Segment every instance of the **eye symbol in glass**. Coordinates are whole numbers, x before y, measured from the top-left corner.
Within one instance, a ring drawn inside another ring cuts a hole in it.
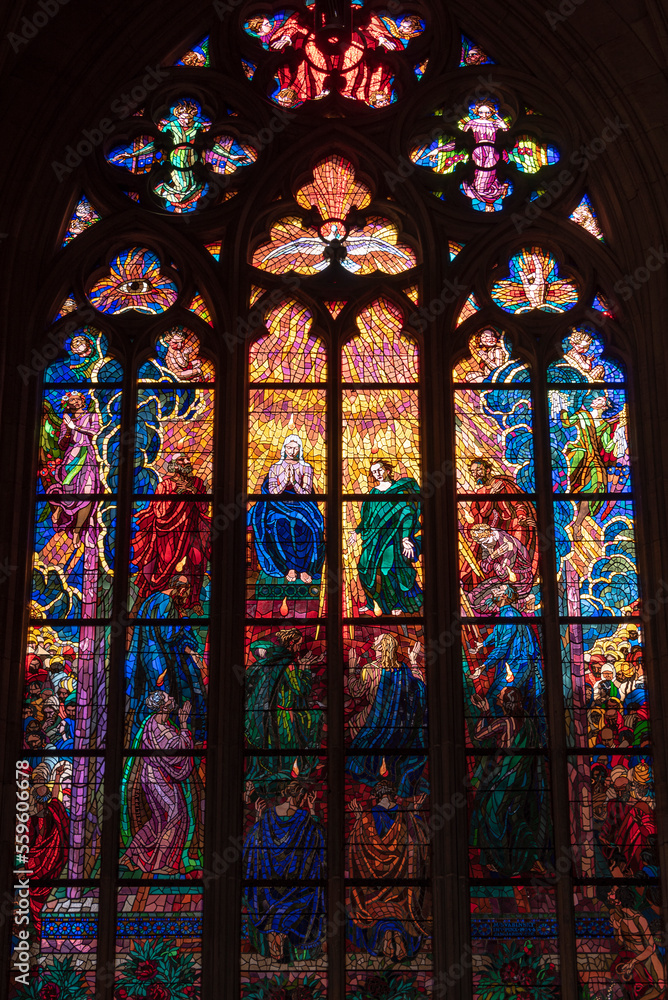
[[[151,290],[153,286],[147,281],[143,279],[138,279],[125,282],[117,287],[118,292],[129,294],[145,294]]]
[[[146,248],[134,246],[124,250],[110,262],[109,272],[97,281],[88,294],[90,300],[95,308],[108,313],[120,313],[132,310],[144,313],[155,314],[163,312],[174,304],[178,296],[177,286],[171,278],[162,273],[160,261],[156,254]]]

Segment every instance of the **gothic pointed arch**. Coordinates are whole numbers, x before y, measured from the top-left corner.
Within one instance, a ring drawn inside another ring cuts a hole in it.
[[[649,0],[631,29],[611,5],[562,5],[546,12],[493,3],[473,13],[463,4],[295,1],[289,5],[219,0],[205,13],[149,3],[133,13],[131,47],[91,10],[85,47],[77,48],[74,7],[24,15],[7,34],[19,77],[56,64],[68,79],[51,90],[31,122],[20,100],[8,102],[8,124],[24,137],[7,152],[22,192],[3,192],[3,310],[11,335],[3,339],[6,488],[7,671],[3,683],[5,790],[17,794],[18,822],[3,816],[3,841],[17,848],[7,872],[4,970],[16,1000],[37,996],[302,998],[438,997],[489,999],[524,990],[547,998],[660,997],[665,990],[662,884],[665,879],[665,687],[659,666],[666,639],[661,467],[663,452],[661,220],[666,218],[656,101],[666,34],[661,11]]]

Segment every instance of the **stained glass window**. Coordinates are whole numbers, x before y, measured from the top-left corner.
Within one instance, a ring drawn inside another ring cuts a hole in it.
[[[22,755],[16,765],[25,804],[17,829],[25,835],[17,843],[18,871],[25,870],[40,883],[24,894],[27,919],[20,921],[31,930],[32,952],[58,983],[83,992],[94,988],[100,876],[100,854],[104,820],[105,751],[114,737],[109,728],[109,679],[116,552],[116,513],[118,498],[123,368],[109,351],[107,338],[101,329],[62,320],[63,356],[44,372],[35,506],[32,578],[25,660]],[[15,970],[17,991],[27,985],[27,967]]]
[[[29,921],[43,989],[53,987],[81,997],[96,990],[96,951],[105,824],[118,815],[116,863],[108,855],[105,867],[131,883],[118,890],[118,940],[116,970],[120,991],[139,987],[146,977],[141,970],[156,966],[154,982],[192,987],[199,977],[202,887],[186,889],[173,882],[202,876],[208,651],[214,365],[200,353],[198,336],[185,326],[166,328],[139,369],[132,434],[123,430],[123,368],[110,352],[106,333],[66,318],[58,326],[63,355],[44,372],[31,601],[26,651],[23,754],[19,764],[28,793],[28,855],[22,859],[40,885],[30,891]],[[131,524],[130,581],[116,568],[118,523]],[[125,711],[120,725],[108,698],[118,690],[111,667],[123,650]],[[118,287],[111,307],[115,312],[137,307],[135,289]],[[119,792],[105,795],[104,779],[110,754],[119,763]],[[126,628],[118,629],[121,593],[125,593]],[[130,252],[138,267],[146,270],[146,255]],[[174,922],[174,910],[182,911],[183,931]],[[122,468],[131,469],[130,483],[123,485]],[[20,996],[26,983],[17,979]]]
[[[176,302],[178,295],[178,286],[170,274],[163,271],[159,257],[150,250],[140,247],[130,247],[113,258],[98,279],[92,285],[88,293],[91,304],[100,311],[109,314],[131,312],[158,314],[165,311]]]
[[[556,876],[571,871],[577,955],[575,966],[582,998],[612,996],[620,978],[635,995],[660,995],[665,988],[664,954],[657,921],[660,905],[649,705],[643,661],[643,632],[637,571],[625,367],[609,353],[595,327],[571,326],[557,358],[546,367],[547,396],[535,401],[528,366],[513,354],[512,343],[500,327],[481,327],[469,338],[468,349],[454,369],[454,406],[459,507],[459,566],[468,764],[469,843],[474,996],[506,995],[520,985],[541,989],[540,996],[559,996],[561,941]],[[565,739],[559,714],[549,720],[547,680],[540,572],[549,574],[556,616],[548,662],[563,669],[563,693],[553,683],[551,697],[564,698]],[[535,448],[550,456],[549,477],[553,494],[550,536],[542,531],[536,503]],[[567,789],[568,822],[555,837],[552,786],[562,781]],[[567,780],[549,749],[564,746]],[[542,410],[543,438],[536,437],[532,410]],[[553,538],[556,570],[547,563]]]
[[[309,311],[295,299],[264,309],[265,330],[249,349],[247,590],[246,595],[244,891],[241,962],[242,995],[253,998],[259,989],[308,988],[326,993],[332,948],[327,946],[329,809],[347,813],[345,876],[349,881],[344,897],[346,991],[364,990],[376,972],[424,988],[429,977],[430,938],[427,733],[427,713],[423,653],[420,486],[421,466],[418,348],[404,330],[404,311],[388,299],[378,298],[355,316],[356,332],[345,339],[340,359],[341,401],[332,411],[328,390],[337,367]],[[343,709],[345,750],[330,741],[329,698],[336,716]],[[335,483],[329,483],[328,448],[342,453]],[[331,800],[332,777],[343,766],[346,775],[337,804]],[[342,579],[341,606],[331,600],[336,578]],[[325,666],[338,661],[347,664],[342,684],[340,672]],[[405,977],[405,964],[423,971]],[[341,312],[324,303],[334,322]],[[334,565],[326,570],[326,552],[333,553]],[[334,544],[327,539],[338,524]]]
[[[559,266],[553,255],[539,247],[527,247],[519,254],[511,258],[508,265],[508,277],[501,278],[492,285],[491,294],[495,303],[508,313],[519,314],[537,310],[553,313],[565,312],[578,301],[578,289],[575,283],[562,276]]]
[[[248,537],[246,611],[244,822],[241,971],[242,993],[285,983],[304,985],[312,982],[327,991],[327,952],[324,946],[327,909],[328,715],[326,543],[328,422],[327,417],[327,349],[321,336],[313,328],[313,316],[295,300],[284,300],[265,315],[267,332],[254,342],[249,353],[248,460]]]
[[[364,225],[351,225],[352,219],[369,206],[371,199],[369,188],[356,180],[353,165],[341,157],[331,156],[316,165],[312,182],[297,190],[296,201],[300,207],[317,213],[316,225],[308,226],[302,215],[282,218],[272,228],[270,241],[257,248],[252,263],[261,269],[276,273],[294,271],[299,274],[313,274],[337,263],[352,273],[363,275],[380,271],[390,274],[400,273],[413,267],[416,262],[415,252],[411,247],[399,242],[397,228],[388,219],[376,216],[364,217]]]
[[[100,216],[87,198],[83,195],[75,207],[74,212],[68,225],[63,244],[65,246],[100,219]]]
[[[120,793],[121,806],[116,971],[118,990],[130,993],[145,979],[144,970],[154,964],[156,985],[198,988],[201,967],[202,885],[185,886],[184,881],[202,878],[208,714],[211,523],[215,370],[212,362],[201,354],[198,336],[185,326],[175,326],[163,332],[139,369],[136,403],[128,615],[125,645],[123,743],[124,751]]]
[[[424,996],[431,981],[432,910],[429,879],[430,863],[427,693],[424,658],[422,547],[424,538],[420,497],[422,462],[419,384],[419,353],[416,342],[403,331],[402,309],[387,299],[379,297],[356,316],[358,332],[344,344],[342,360],[342,511],[344,700],[347,913],[346,992],[367,992],[380,978],[387,990],[403,988]]]
[[[638,561],[640,501],[635,467],[632,340],[611,279],[613,237],[593,170],[563,181],[571,130],[517,67],[503,67],[493,39],[424,4],[294,0],[285,8],[216,0],[217,23],[200,25],[166,56],[151,97],[128,103],[68,192],[53,247],[59,283],[51,298],[39,400],[27,612],[22,625],[22,719],[16,769],[18,799],[11,1000],[201,1000],[439,1000],[453,988],[460,1000],[651,1000],[667,992],[658,857],[662,833],[656,804],[648,614]]]
[[[544,668],[539,535],[537,513],[531,373],[526,363],[516,356],[508,335],[496,327],[482,327],[469,339],[468,350],[454,371],[454,395],[459,522],[459,573],[462,609],[462,655],[468,762],[469,859],[473,948],[478,961],[474,966],[475,997],[487,997],[489,989],[511,989],[514,983],[537,984],[539,975],[546,996],[556,995],[559,971],[555,892],[530,889],[526,882],[533,875],[554,870],[554,858]],[[527,954],[525,939],[534,942]]]
[[[629,426],[624,367],[609,355],[594,328],[584,326],[571,328],[559,356],[547,370],[560,611],[572,847],[578,881],[574,891],[580,981],[591,996],[609,988],[611,978],[619,976],[639,994],[647,982],[665,987],[663,948],[655,942],[652,926],[659,912],[657,842],[649,702],[644,671],[643,633],[635,547],[633,486],[629,452]],[[622,921],[626,929],[623,939],[618,931]]]

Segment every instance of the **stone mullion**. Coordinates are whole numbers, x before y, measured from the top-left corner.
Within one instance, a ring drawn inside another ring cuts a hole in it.
[[[114,564],[114,584],[112,608],[112,624],[109,657],[108,710],[104,782],[105,819],[102,825],[96,985],[96,997],[100,1000],[113,1000],[114,991],[117,908],[117,885],[121,822],[120,791],[123,770],[125,703],[125,663],[127,638],[129,579],[137,390],[134,367],[125,373],[121,410],[121,425]]]
[[[327,588],[328,592],[327,625],[328,702],[327,707],[328,806],[327,853],[328,891],[327,895],[328,915],[327,939],[328,953],[328,997],[332,1000],[345,997],[345,967],[346,937],[344,872],[345,866],[344,824],[345,818],[345,761],[343,699],[343,673],[344,667],[342,625],[343,577],[342,544],[342,487],[341,480],[342,458],[342,409],[340,348],[341,336],[330,338],[328,363],[327,414],[328,463],[326,539],[327,551]],[[331,325],[339,335],[341,328],[337,321]]]
[[[534,443],[543,617],[543,655],[551,787],[551,797],[555,855],[557,866],[555,884],[562,1000],[578,1000],[578,987],[572,869],[571,860],[570,808],[567,766],[567,747],[563,687],[557,577],[557,557],[555,541],[552,473],[546,375],[543,365],[539,364],[532,383],[534,391]],[[565,860],[569,862],[568,869],[562,873],[559,869]]]

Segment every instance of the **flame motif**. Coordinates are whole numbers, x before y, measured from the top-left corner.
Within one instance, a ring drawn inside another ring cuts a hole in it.
[[[389,772],[387,767],[385,758],[383,758],[380,769],[380,777],[386,778]]]
[[[167,673],[167,668],[165,668],[165,669],[158,677],[156,682],[158,687],[162,687]]]
[[[355,180],[355,171],[353,165],[341,157],[335,156],[324,159],[313,168],[313,182],[307,184],[297,192],[296,199],[300,206],[309,210],[315,205],[323,219],[343,220],[353,208],[361,210],[369,206],[371,199],[371,191],[367,186]]]
[[[284,597],[283,601],[280,608],[280,613],[282,617],[286,617],[289,612],[288,606],[287,597]]]
[[[292,778],[295,779],[299,778],[300,770],[298,766],[298,761],[299,760],[295,759],[292,767],[291,774]]]

